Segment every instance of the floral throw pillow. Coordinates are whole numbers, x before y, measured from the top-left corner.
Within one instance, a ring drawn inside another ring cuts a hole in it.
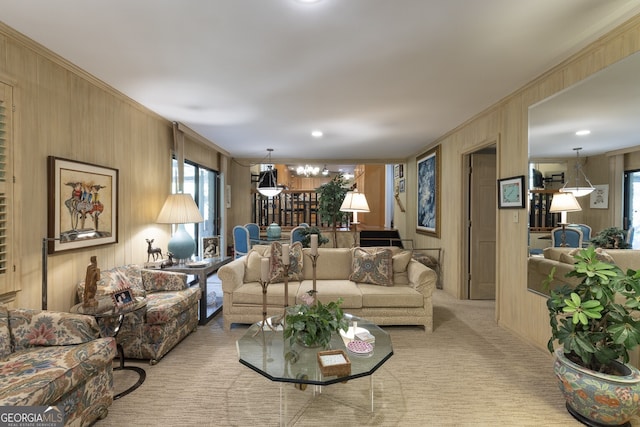
[[[270,269],[271,283],[284,282],[284,267],[282,261],[283,245],[279,242],[274,242],[271,244],[270,257]],[[289,258],[290,262],[288,275],[290,280],[302,280],[303,256],[302,246],[301,242],[295,242],[289,246]]]
[[[367,283],[385,286],[392,286],[393,282],[392,254],[391,250],[378,248],[367,251],[361,248],[355,248],[353,251],[351,274],[349,280],[360,283]]]

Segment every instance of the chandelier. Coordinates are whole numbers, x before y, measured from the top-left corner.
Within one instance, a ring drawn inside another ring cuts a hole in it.
[[[571,178],[569,178],[562,188],[558,191],[565,193],[572,193],[576,197],[580,197],[585,196],[589,194],[595,190],[595,189],[583,171],[582,168],[579,157],[579,153],[582,147],[573,148],[576,153],[577,158],[575,168],[575,186],[571,185],[570,186]],[[587,184],[583,186],[579,186],[579,178],[581,174]]]
[[[296,171],[298,175],[303,175],[307,177],[308,177],[312,175],[316,175],[320,172],[320,168],[308,165],[303,166],[299,166]]]
[[[259,193],[267,197],[274,197],[278,195],[282,192],[282,188],[277,186],[277,182],[275,174],[273,170],[273,164],[271,158],[271,154],[273,149],[267,148],[268,156],[267,170],[261,173],[260,179],[258,183],[258,187],[257,189]]]

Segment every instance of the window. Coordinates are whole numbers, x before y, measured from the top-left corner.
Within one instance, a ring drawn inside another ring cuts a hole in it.
[[[183,193],[192,195],[205,221],[199,224],[185,224],[186,231],[193,237],[196,242],[196,254],[200,254],[200,250],[201,238],[206,237],[218,236],[220,223],[219,198],[219,176],[218,172],[189,161],[185,161],[184,166],[184,178]],[[174,157],[172,176],[173,176],[172,187],[173,192],[178,192],[178,187],[177,178],[178,174],[177,165],[177,161]]]
[[[11,148],[12,139],[11,132],[12,127],[11,123],[12,113],[12,87],[0,83],[0,295],[12,293],[14,290],[12,277],[12,263],[11,259],[12,255],[12,232],[13,228],[12,213],[12,188],[13,178]]]

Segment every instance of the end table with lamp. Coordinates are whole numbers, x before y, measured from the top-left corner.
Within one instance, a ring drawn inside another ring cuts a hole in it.
[[[104,335],[109,330],[108,336],[116,338],[124,320],[126,314],[135,312],[139,310],[146,310],[147,302],[145,298],[139,297],[135,297],[132,302],[122,305],[115,305],[112,297],[103,297],[98,300],[98,305],[86,307],[81,303],[77,304],[70,309],[71,313],[83,314],[93,316],[100,326]],[[122,345],[117,342],[117,350],[119,359],[119,366],[113,370],[129,370],[138,373],[138,379],[136,383],[130,387],[114,396],[114,400],[118,399],[132,392],[142,385],[146,378],[146,373],[144,369],[136,366],[125,366],[124,361],[124,353]],[[115,321],[116,326],[112,328],[107,327],[109,323]]]

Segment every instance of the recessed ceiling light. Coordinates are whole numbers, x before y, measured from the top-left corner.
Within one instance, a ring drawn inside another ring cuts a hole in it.
[[[580,130],[576,132],[576,135],[581,136],[588,135],[592,132],[590,130],[586,130],[586,129],[584,130]]]
[[[296,0],[297,2],[302,3],[308,3],[306,4],[316,3],[322,0]]]
[[[315,138],[321,138],[323,136],[323,132],[319,130],[315,130],[311,132],[311,135]]]

